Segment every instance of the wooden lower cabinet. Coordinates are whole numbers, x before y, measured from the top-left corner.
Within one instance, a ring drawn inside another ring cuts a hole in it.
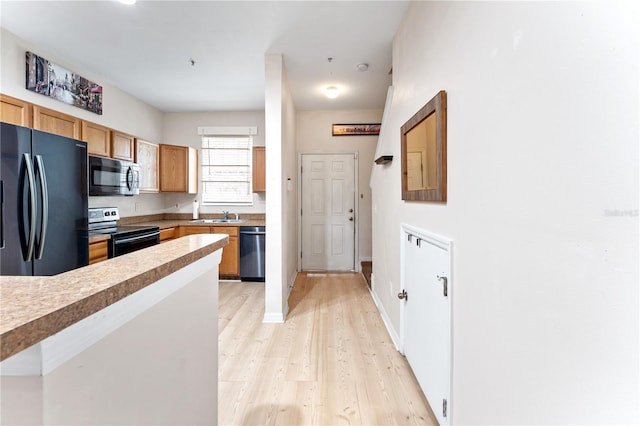
[[[239,227],[230,227],[216,226],[211,228],[211,233],[228,234],[229,236],[229,244],[223,249],[223,253],[220,265],[219,266],[219,275],[223,277],[234,278],[239,278],[240,273],[239,268]]]
[[[221,262],[219,266],[219,273],[220,277],[235,279],[239,278],[239,228],[232,226],[215,226],[211,227],[205,226],[181,226],[178,235],[183,236],[197,234],[210,233],[229,234],[229,244],[224,247]]]
[[[206,234],[211,233],[211,228],[208,226],[186,226],[184,227],[180,227],[182,228],[182,232],[180,234],[181,236],[199,234]]]
[[[176,228],[172,228],[160,229],[160,243],[162,243],[170,240],[176,238],[177,234],[176,232]]]
[[[104,241],[95,242],[89,244],[89,264],[92,264],[107,260],[108,258],[108,241],[104,240]]]

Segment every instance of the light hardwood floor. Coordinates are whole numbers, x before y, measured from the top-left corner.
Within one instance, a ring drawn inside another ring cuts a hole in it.
[[[219,297],[219,425],[373,425],[438,424],[406,361],[395,349],[376,308],[361,274],[302,273],[298,276],[289,299],[290,312],[284,324],[263,324],[264,306],[264,284],[220,282]]]

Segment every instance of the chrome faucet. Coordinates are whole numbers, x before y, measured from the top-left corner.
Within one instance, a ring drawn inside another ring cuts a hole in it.
[[[228,220],[228,213],[230,212],[226,211],[221,212],[224,214],[224,220]]]

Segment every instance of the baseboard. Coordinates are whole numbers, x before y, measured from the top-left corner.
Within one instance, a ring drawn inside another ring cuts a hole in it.
[[[372,279],[372,288],[370,292],[377,308],[388,332],[393,342],[396,349],[397,350],[402,353],[401,349],[400,339],[396,332],[393,328],[391,324],[392,324],[380,300],[376,294],[373,290],[373,276]]]
[[[285,314],[283,313],[265,313],[264,317],[263,318],[263,323],[284,323]],[[287,311],[288,309],[288,303],[287,305]]]
[[[294,271],[292,275],[289,280],[287,296],[287,301],[290,294],[293,289],[295,281],[297,277],[298,273],[297,271]]]

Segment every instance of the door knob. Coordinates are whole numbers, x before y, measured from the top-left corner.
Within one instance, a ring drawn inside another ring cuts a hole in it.
[[[408,300],[408,295],[405,289],[403,289],[402,292],[398,293],[397,296],[400,300],[404,300],[402,299]]]

